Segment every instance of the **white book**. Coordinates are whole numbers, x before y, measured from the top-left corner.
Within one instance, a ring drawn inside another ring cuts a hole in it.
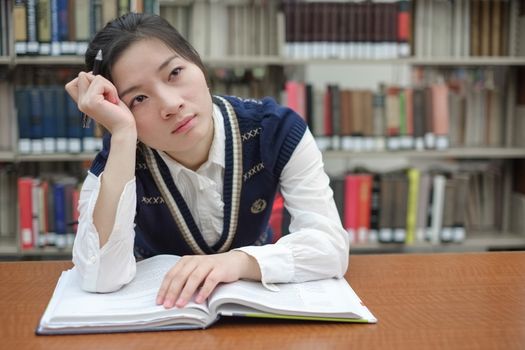
[[[444,175],[435,175],[433,179],[433,189],[431,219],[430,242],[437,245],[440,241],[440,235],[443,225],[443,217],[445,194],[446,179]]]
[[[79,272],[74,268],[63,272],[36,331],[38,335],[51,334],[71,334],[190,329],[201,329],[210,326],[222,316],[233,316],[345,322],[376,323],[376,319],[344,279],[327,279],[308,282],[270,285],[272,290],[265,287],[259,282],[241,280],[236,282],[219,285],[205,303],[197,304],[192,300],[183,308],[175,307],[168,309],[156,304],[156,295],[166,272],[177,263],[180,257],[171,255],[160,255],[137,263],[137,274],[133,281],[116,292],[110,293],[92,293],[82,290]]]

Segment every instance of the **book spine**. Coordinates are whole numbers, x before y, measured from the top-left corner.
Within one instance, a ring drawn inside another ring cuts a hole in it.
[[[32,178],[18,178],[18,197],[19,223],[20,245],[22,250],[32,249],[35,243],[34,241],[32,215]]]

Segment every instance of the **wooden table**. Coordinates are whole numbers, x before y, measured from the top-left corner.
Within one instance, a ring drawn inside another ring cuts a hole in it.
[[[346,276],[354,289],[379,320],[378,324],[372,325],[241,319],[223,319],[207,330],[98,335],[36,336],[34,330],[49,300],[61,271],[72,266],[67,262],[28,262],[0,263],[0,348],[4,349],[170,349],[256,349],[263,348],[284,350],[293,349],[516,349],[525,349],[525,252],[496,253],[350,256],[350,269]]]

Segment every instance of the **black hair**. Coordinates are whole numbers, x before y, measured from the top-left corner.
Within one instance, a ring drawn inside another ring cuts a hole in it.
[[[132,13],[127,13],[107,23],[104,28],[97,33],[91,41],[85,54],[85,62],[88,72],[93,69],[94,60],[99,49],[102,49],[103,59],[100,68],[99,74],[112,81],[111,74],[112,66],[130,45],[141,40],[149,38],[155,38],[160,40],[184,59],[197,65],[202,71],[207,81],[206,70],[197,51],[192,46],[170,23],[163,18],[154,14]]]

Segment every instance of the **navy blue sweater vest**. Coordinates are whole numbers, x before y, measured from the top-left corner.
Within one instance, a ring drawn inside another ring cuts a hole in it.
[[[224,213],[223,231],[218,242],[211,246],[206,243],[187,206],[171,176],[168,168],[156,150],[139,143],[137,150],[136,166],[137,204],[135,220],[135,256],[145,258],[159,254],[187,255],[192,254],[210,254],[224,252],[237,247],[270,243],[272,238],[268,223],[281,172],[304,134],[307,124],[291,109],[278,105],[273,99],[247,100],[229,96],[222,97],[214,96],[214,102],[221,110],[223,116],[225,133],[225,166],[223,191]],[[110,136],[104,137],[104,147],[94,160],[90,171],[97,176],[103,171],[109,154]]]

